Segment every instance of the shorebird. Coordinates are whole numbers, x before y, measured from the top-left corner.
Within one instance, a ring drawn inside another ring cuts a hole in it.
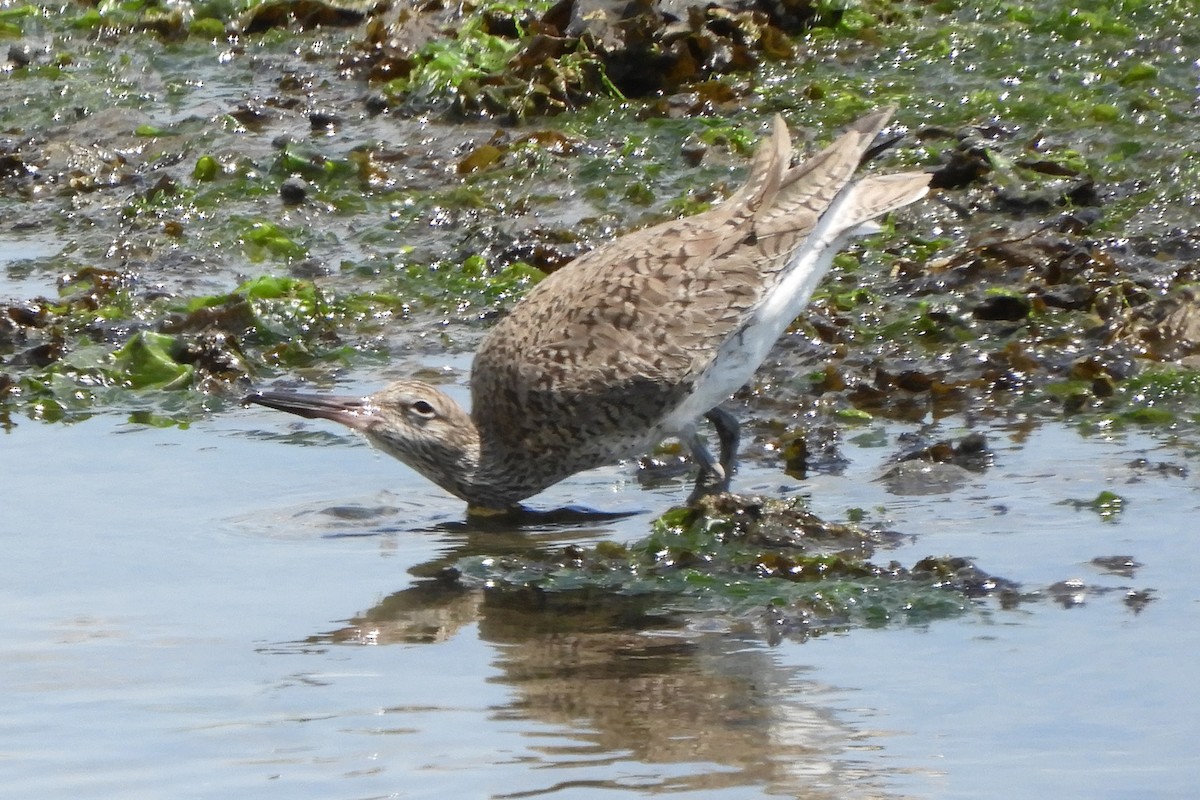
[[[926,194],[929,175],[918,171],[854,178],[855,171],[893,111],[888,108],[861,118],[828,147],[793,167],[791,140],[782,117],[776,116],[771,133],[755,152],[745,184],[723,202],[702,213],[630,233],[593,250],[542,280],[483,338],[472,365],[470,414],[434,385],[403,379],[370,396],[353,398],[282,392],[255,393],[244,400],[310,418],[330,419],[364,434],[370,442],[468,503],[468,511],[506,510],[577,472],[642,454],[663,438],[678,437],[701,467],[691,499],[728,489],[738,446],[738,422],[719,405],[750,380],[777,339],[802,311],[835,255],[851,235],[869,230],[873,219],[918,200]],[[697,425],[702,417],[714,424],[720,447],[719,459],[712,456]]]

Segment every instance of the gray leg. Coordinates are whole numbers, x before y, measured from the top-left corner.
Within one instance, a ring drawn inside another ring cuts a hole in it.
[[[734,416],[719,408],[713,408],[704,415],[713,425],[716,430],[720,447],[720,457],[718,461],[713,458],[699,432],[694,430],[685,440],[694,458],[700,465],[700,471],[688,502],[692,504],[705,495],[727,491],[734,469],[739,440],[739,424]]]
[[[719,407],[715,407],[705,415],[717,431],[720,448],[720,464],[724,473],[725,484],[723,490],[728,488],[728,483],[734,472],[739,442],[740,425],[736,417]]]

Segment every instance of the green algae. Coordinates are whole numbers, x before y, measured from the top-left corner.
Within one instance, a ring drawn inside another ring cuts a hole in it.
[[[192,175],[193,179],[200,182],[205,182],[214,180],[220,173],[221,169],[218,161],[213,155],[204,155],[197,159]]]
[[[1138,227],[1156,226],[1160,215],[1171,217],[1179,203],[1189,206],[1195,192],[1179,179],[1196,171],[1197,153],[1193,143],[1180,149],[1177,132],[1193,99],[1194,73],[1183,53],[1200,46],[1200,16],[1194,4],[1182,1],[1117,3],[1094,9],[1078,9],[1047,0],[1033,3],[988,2],[972,3],[945,2],[923,7],[909,7],[874,29],[878,38],[873,70],[846,70],[838,59],[820,56],[841,54],[844,45],[811,37],[811,57],[801,64],[764,65],[763,95],[768,103],[797,108],[805,120],[849,120],[874,104],[897,102],[911,119],[927,124],[960,126],[965,121],[994,120],[1027,129],[1051,153],[1064,146],[1099,179],[1116,182],[1148,177],[1121,159],[1109,159],[1112,152],[1140,148],[1139,165],[1155,164],[1152,172],[1161,182],[1142,181],[1144,189],[1108,211],[1106,225],[1133,223]],[[1080,124],[1083,119],[1103,122],[1101,127]]]
[[[295,239],[296,233],[288,231],[273,223],[266,221],[258,220],[246,222],[239,237],[246,255],[251,261],[261,261],[267,258],[275,258],[285,260],[301,259],[307,256],[308,252],[307,248]]]
[[[25,372],[0,398],[0,406],[9,420],[13,411],[24,411],[33,419],[48,421],[82,417],[111,405],[126,406],[142,395],[151,403],[174,405],[164,395],[182,392],[195,393],[188,407],[201,414],[211,407],[206,397],[243,394],[248,380],[282,369],[308,368],[325,364],[340,366],[376,362],[382,355],[374,333],[417,309],[461,308],[468,303],[481,310],[509,302],[543,274],[521,262],[493,272],[482,258],[473,257],[461,264],[442,264],[433,269],[415,267],[394,277],[394,291],[337,292],[324,289],[312,280],[270,275],[249,279],[228,293],[187,298],[162,297],[140,291],[133,276],[85,268],[65,278],[59,299],[41,299],[20,313],[28,322],[18,359],[40,365]]]
[[[395,84],[387,114],[404,114],[403,97],[419,95],[424,112],[468,111],[454,96],[480,89],[507,66],[498,54],[526,44],[544,7],[480,4],[466,27],[440,23],[418,42],[408,78],[359,74],[353,57],[374,17],[306,34],[294,16],[257,13],[255,32],[243,25],[262,3],[193,3],[195,16],[241,27],[235,43],[176,37],[148,22],[165,4],[113,3],[58,14],[32,3],[5,10],[4,19],[31,36],[54,35],[53,44],[11,72],[11,91],[26,96],[0,112],[23,149],[5,153],[6,208],[39,202],[35,216],[74,243],[69,257],[78,264],[128,269],[133,285],[35,305],[56,320],[45,327],[23,326],[2,347],[14,376],[47,377],[37,359],[98,346],[114,353],[141,330],[176,335],[170,315],[187,315],[189,304],[260,320],[227,330],[247,361],[239,375],[263,376],[283,367],[379,358],[389,322],[426,310],[472,324],[502,311],[548,271],[615,233],[708,207],[729,192],[771,112],[784,111],[795,133],[815,145],[834,136],[836,123],[884,102],[897,102],[912,145],[881,155],[882,168],[940,166],[947,154],[977,148],[981,174],[938,195],[963,216],[929,212],[920,222],[885,223],[883,233],[842,256],[814,299],[817,339],[847,349],[848,358],[793,384],[827,400],[825,413],[838,423],[906,413],[924,397],[937,415],[971,401],[990,412],[1017,405],[1091,425],[1192,426],[1196,405],[1187,391],[1155,398],[1136,383],[1151,362],[1169,363],[1187,352],[1147,352],[1129,369],[1113,353],[1131,343],[1127,323],[1181,283],[1111,255],[1119,240],[1100,237],[1169,227],[1191,203],[1196,148],[1176,135],[1195,81],[1189,66],[1173,56],[1198,41],[1195,9],[1178,2],[1134,2],[1072,12],[1050,2],[967,4],[947,1],[925,6],[884,2],[814,5],[811,24],[791,37],[792,58],[777,52],[727,73],[698,75],[676,87],[700,105],[676,105],[603,90],[573,98],[577,105],[550,126],[481,133],[468,150],[433,154],[453,169],[433,167],[408,186],[410,158],[403,147],[381,144],[379,132],[319,131],[266,146],[255,140],[272,113],[304,115],[296,100]],[[162,115],[204,92],[190,77],[199,63],[219,85],[226,71],[233,86],[250,59],[283,59],[302,50],[310,66],[277,77],[279,91],[256,104],[221,106],[211,120]],[[65,107],[137,110],[110,123],[108,154],[57,167],[35,144],[59,126]],[[223,275],[227,292],[183,285],[156,291],[136,275],[176,251]],[[229,288],[240,271],[317,276],[326,306],[303,296],[259,298]],[[495,234],[506,223],[556,216],[564,200],[585,207],[510,247]],[[1021,231],[980,232],[1025,218],[1036,224],[1078,226],[1084,232],[1036,239]],[[300,208],[279,208],[279,186],[297,174],[311,185]],[[1104,368],[1082,379],[1055,352],[1075,346]],[[1082,199],[1059,185],[1076,178],[1095,180],[1099,195]],[[446,67],[437,86],[419,72],[437,56]],[[698,164],[680,158],[689,139],[703,144]],[[304,83],[337,64],[340,83]],[[72,272],[66,261],[42,268],[50,275]],[[99,220],[90,234],[68,219]],[[82,35],[71,28],[85,19],[98,24]],[[1098,339],[1100,325],[1115,331],[1116,341]],[[802,321],[795,333],[812,337],[814,328]],[[198,378],[192,388],[216,389]]]
[[[107,376],[134,390],[151,388],[169,390],[190,386],[195,368],[179,361],[177,352],[173,354],[180,342],[174,337],[140,330],[112,355],[112,369],[107,371]]]
[[[1185,402],[1200,398],[1200,370],[1189,368],[1156,367],[1145,371],[1127,380],[1122,386],[1122,392],[1131,403],[1158,404],[1169,402]]]
[[[441,95],[447,95],[457,90],[466,90],[482,79],[505,68],[520,46],[518,41],[489,33],[486,21],[487,15],[513,9],[510,3],[484,4],[457,28],[452,38],[434,38],[424,43],[414,55],[412,69],[406,77],[394,79],[386,84],[385,91],[394,96],[413,95],[418,102]],[[544,9],[549,3],[533,4]]]
[[[1118,521],[1119,517],[1126,508],[1127,502],[1124,498],[1113,492],[1106,490],[1098,493],[1096,497],[1090,500],[1082,500],[1072,499],[1064,500],[1059,504],[1072,506],[1078,510],[1090,510],[1099,515],[1102,521],[1112,523]]]
[[[1086,428],[1102,427],[1110,429],[1131,425],[1180,431],[1195,429],[1200,421],[1200,412],[1197,408],[1197,402],[1200,398],[1200,372],[1195,369],[1154,366],[1113,386],[1111,392],[1092,414],[1085,415],[1081,421]],[[1087,393],[1095,385],[1084,387],[1074,383],[1076,393]]]

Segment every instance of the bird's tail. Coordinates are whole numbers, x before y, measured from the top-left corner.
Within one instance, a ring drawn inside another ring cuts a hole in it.
[[[872,220],[917,201],[927,194],[930,174],[921,172],[908,172],[865,177],[847,188],[846,206],[849,212],[843,221],[852,236],[872,232],[878,228],[870,225]]]

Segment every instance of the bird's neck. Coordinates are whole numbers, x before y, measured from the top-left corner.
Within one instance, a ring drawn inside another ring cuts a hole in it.
[[[544,479],[537,454],[514,450],[514,444],[501,432],[493,431],[486,425],[473,428],[473,446],[464,459],[454,487],[442,486],[467,501],[474,514],[480,511],[509,512],[518,507],[520,501],[541,491],[554,482]]]
[[[517,472],[505,456],[505,450],[502,444],[481,433],[473,421],[462,420],[460,443],[450,452],[436,454],[423,464],[412,465],[448,492],[466,501],[471,509],[507,511],[517,503],[514,494],[521,493],[510,483]]]
[[[451,428],[443,429],[440,434],[396,436],[393,426],[377,425],[364,431],[368,439],[382,451],[402,461],[438,486],[472,505],[502,508],[508,506],[503,488],[504,471],[498,468],[493,455],[497,448],[490,447],[473,420],[464,412],[456,415]]]

